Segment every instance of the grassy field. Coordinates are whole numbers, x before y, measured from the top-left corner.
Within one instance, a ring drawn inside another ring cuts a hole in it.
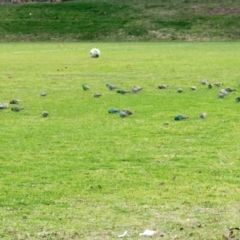
[[[0,74],[1,103],[7,103],[14,98],[21,99],[20,105],[24,110],[16,112],[11,111],[12,104],[8,109],[0,110],[1,125],[0,186],[0,238],[7,239],[115,239],[127,229],[129,239],[140,239],[139,233],[147,229],[159,231],[152,239],[224,239],[223,236],[239,240],[240,202],[240,151],[239,144],[240,104],[234,100],[239,94],[240,69],[240,43],[175,43],[10,43],[0,44],[1,69]],[[137,93],[117,94],[115,90],[111,91],[106,87],[106,83],[112,83],[120,88],[129,90],[136,84],[144,89]],[[111,107],[133,110],[134,114],[126,118],[107,113]],[[236,91],[228,94],[224,99],[218,98],[219,89],[232,86]],[[206,78],[210,83],[223,82],[223,86],[210,89],[199,82]],[[100,59],[89,58],[89,50],[97,46],[101,51]],[[190,118],[183,121],[173,121],[176,114],[185,114]],[[168,84],[169,88],[164,90],[158,89],[158,84]],[[85,83],[92,88],[88,91],[83,91],[81,85]],[[199,112],[207,112],[207,118],[199,119]],[[40,115],[44,110],[49,111],[49,116],[44,118]],[[184,88],[182,94],[175,91],[179,87]],[[97,92],[103,95],[99,98],[92,97]],[[197,91],[189,90],[191,86],[197,86]],[[43,92],[47,93],[46,97],[39,96]]]
[[[0,11],[1,20],[0,23],[0,42],[13,41],[75,41],[170,41],[174,40],[189,41],[239,41],[240,37],[240,1],[226,0],[203,0],[199,1],[193,0],[134,0],[130,1],[126,0],[81,0],[77,1],[69,1],[56,4],[46,3],[1,4]]]

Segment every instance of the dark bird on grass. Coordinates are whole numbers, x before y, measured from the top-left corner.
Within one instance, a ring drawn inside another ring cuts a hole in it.
[[[40,96],[43,97],[47,96],[47,94],[45,93],[41,93]]]
[[[98,98],[103,95],[100,93],[95,93],[94,96],[96,98]]]
[[[108,111],[108,113],[113,114],[114,113],[118,113],[120,111],[118,109],[114,108],[110,108]]]
[[[191,86],[190,89],[194,91],[198,89],[197,88],[196,86]]]
[[[228,92],[232,92],[237,90],[235,89],[230,87],[226,87],[225,90]]]
[[[210,82],[208,85],[209,90],[210,88],[211,90],[213,86]]]
[[[221,82],[217,82],[213,84],[218,87],[219,87],[223,85],[223,83]]]
[[[203,112],[199,114],[199,117],[202,118],[206,118],[207,114],[204,112]]]
[[[7,103],[3,103],[1,104],[0,105],[0,109],[7,109],[8,108],[8,104]]]
[[[157,86],[159,87],[157,88],[162,89],[167,89],[169,86],[165,84],[161,84]]]
[[[131,92],[128,90],[120,89],[116,91],[118,92],[116,93],[125,94]]]
[[[183,89],[181,88],[177,88],[177,92],[180,93],[184,92],[183,91]]]
[[[20,102],[20,100],[18,99],[12,99],[12,101],[11,99],[9,103],[12,104],[19,104]]]
[[[208,82],[208,80],[207,79],[203,79],[201,82],[202,85],[206,85]]]
[[[177,114],[174,118],[175,121],[185,120],[189,118],[190,117],[180,114],[178,116]]]
[[[11,110],[17,112],[18,112],[24,109],[24,108],[17,106],[13,107],[12,106]]]
[[[120,110],[126,113],[128,117],[129,116],[132,115],[134,112],[130,110],[124,109],[122,110]]]
[[[90,87],[85,84],[82,84],[82,89],[85,91],[90,90]]]
[[[138,86],[134,86],[131,91],[134,93],[136,93],[142,90],[142,88]]]
[[[113,90],[116,89],[116,86],[115,86],[111,84],[106,84],[106,88],[107,86],[109,90]]]
[[[47,111],[43,111],[42,114],[43,117],[47,117],[49,114],[49,112]]]
[[[236,97],[235,100],[236,102],[240,102],[240,97]]]

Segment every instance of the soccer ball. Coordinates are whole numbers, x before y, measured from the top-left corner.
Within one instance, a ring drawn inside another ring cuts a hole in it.
[[[98,58],[100,55],[100,50],[96,48],[94,48],[90,50],[90,56],[93,58]]]

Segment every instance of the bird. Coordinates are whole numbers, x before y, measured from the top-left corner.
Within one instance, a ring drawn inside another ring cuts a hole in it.
[[[219,99],[220,98],[224,98],[228,93],[228,91],[227,90],[223,88],[223,89],[220,90],[218,94]]]
[[[96,98],[98,98],[103,95],[100,93],[95,93],[94,96]]]
[[[213,86],[210,82],[208,85],[209,90],[210,88],[211,90]]]
[[[6,103],[1,103],[0,105],[0,109],[7,109],[8,108],[8,104]]]
[[[118,92],[116,93],[125,94],[130,92],[130,91],[122,89],[120,89],[116,91]]]
[[[16,104],[20,103],[20,100],[18,99],[12,99],[12,101],[11,99],[9,103],[12,104]]]
[[[235,100],[236,102],[240,102],[240,97],[236,97]]]
[[[18,112],[24,109],[25,108],[18,107],[20,106],[14,106],[16,107],[12,107],[11,110],[17,112]]]
[[[217,82],[213,84],[218,87],[219,87],[223,85],[223,83],[221,82]]]
[[[167,89],[169,86],[165,84],[161,84],[157,86],[159,87],[157,88],[162,89]]]
[[[125,111],[121,110],[118,111],[119,116],[123,118],[128,116],[128,115]]]
[[[228,93],[225,89],[221,89],[218,94],[219,99],[220,98],[224,98]]]
[[[82,84],[82,89],[85,91],[90,90],[90,87],[85,84]]]
[[[43,117],[47,117],[49,114],[49,112],[47,111],[43,111],[42,114]]]
[[[194,91],[195,90],[197,89],[196,86],[191,86],[190,89]]]
[[[184,92],[183,91],[183,89],[181,88],[177,88],[177,92],[180,93]]]
[[[134,86],[131,91],[134,93],[136,93],[142,90],[142,88],[138,86]]]
[[[223,93],[219,92],[218,95],[219,98],[224,98],[226,95]]]
[[[208,80],[207,79],[203,79],[201,82],[202,85],[206,85],[208,82]]]
[[[232,92],[237,90],[235,89],[230,87],[226,87],[225,90],[228,92]]]
[[[225,89],[221,89],[219,93],[222,93],[226,95],[228,94],[228,91]]]
[[[113,114],[114,113],[118,113],[120,111],[118,109],[114,108],[110,108],[108,111],[108,113]]]
[[[127,115],[128,116],[132,115],[133,113],[133,111],[125,109],[121,110],[124,111]]]
[[[180,114],[179,114],[175,116],[174,119],[175,120],[177,121],[182,120],[188,119],[190,117]]]
[[[108,83],[107,85],[106,83],[106,88],[107,86],[109,90],[112,90],[116,89],[116,86]]]
[[[47,94],[45,93],[41,93],[40,96],[43,97],[47,96]]]
[[[204,112],[203,112],[199,114],[199,117],[202,118],[206,118],[207,114]]]
[[[227,92],[221,91],[218,93],[218,97],[220,98],[224,98],[227,94]]]

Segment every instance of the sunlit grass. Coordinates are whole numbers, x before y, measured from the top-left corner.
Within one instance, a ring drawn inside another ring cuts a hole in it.
[[[155,239],[159,239],[162,233],[167,240],[176,236],[180,239],[221,239],[222,235],[228,235],[230,228],[238,226],[239,222],[239,148],[238,140],[239,132],[239,103],[235,102],[235,98],[238,94],[240,76],[239,69],[239,43],[63,43],[28,44],[13,43],[0,45],[1,68],[0,73],[1,102],[8,102],[13,98],[19,98],[24,111],[14,113],[9,109],[1,110],[1,132],[0,207],[1,225],[0,236],[7,239],[113,239],[119,234],[127,230],[131,239],[139,239],[139,233],[147,229],[159,230]],[[203,86],[199,83],[206,77],[211,83],[222,81],[224,87],[233,87],[238,90],[222,99],[217,98],[220,88]],[[123,89],[130,89],[136,84],[144,89],[140,93],[120,95],[106,88],[106,83],[111,83]],[[135,111],[132,116],[124,118],[108,113],[110,107]],[[99,59],[90,59],[89,52],[92,47],[98,47],[102,53]],[[190,117],[185,121],[174,121],[174,116],[180,113]],[[91,91],[83,91],[81,86],[84,82],[91,87]],[[170,88],[163,90],[157,89],[158,84],[168,84]],[[207,119],[199,119],[199,112],[207,112]],[[40,114],[45,110],[49,111],[49,117],[43,118]],[[95,92],[103,93],[100,98],[93,98]],[[181,87],[185,90],[180,94],[176,92],[177,87]],[[196,91],[189,90],[192,85],[197,87]],[[46,98],[39,95],[43,92],[47,92]]]

